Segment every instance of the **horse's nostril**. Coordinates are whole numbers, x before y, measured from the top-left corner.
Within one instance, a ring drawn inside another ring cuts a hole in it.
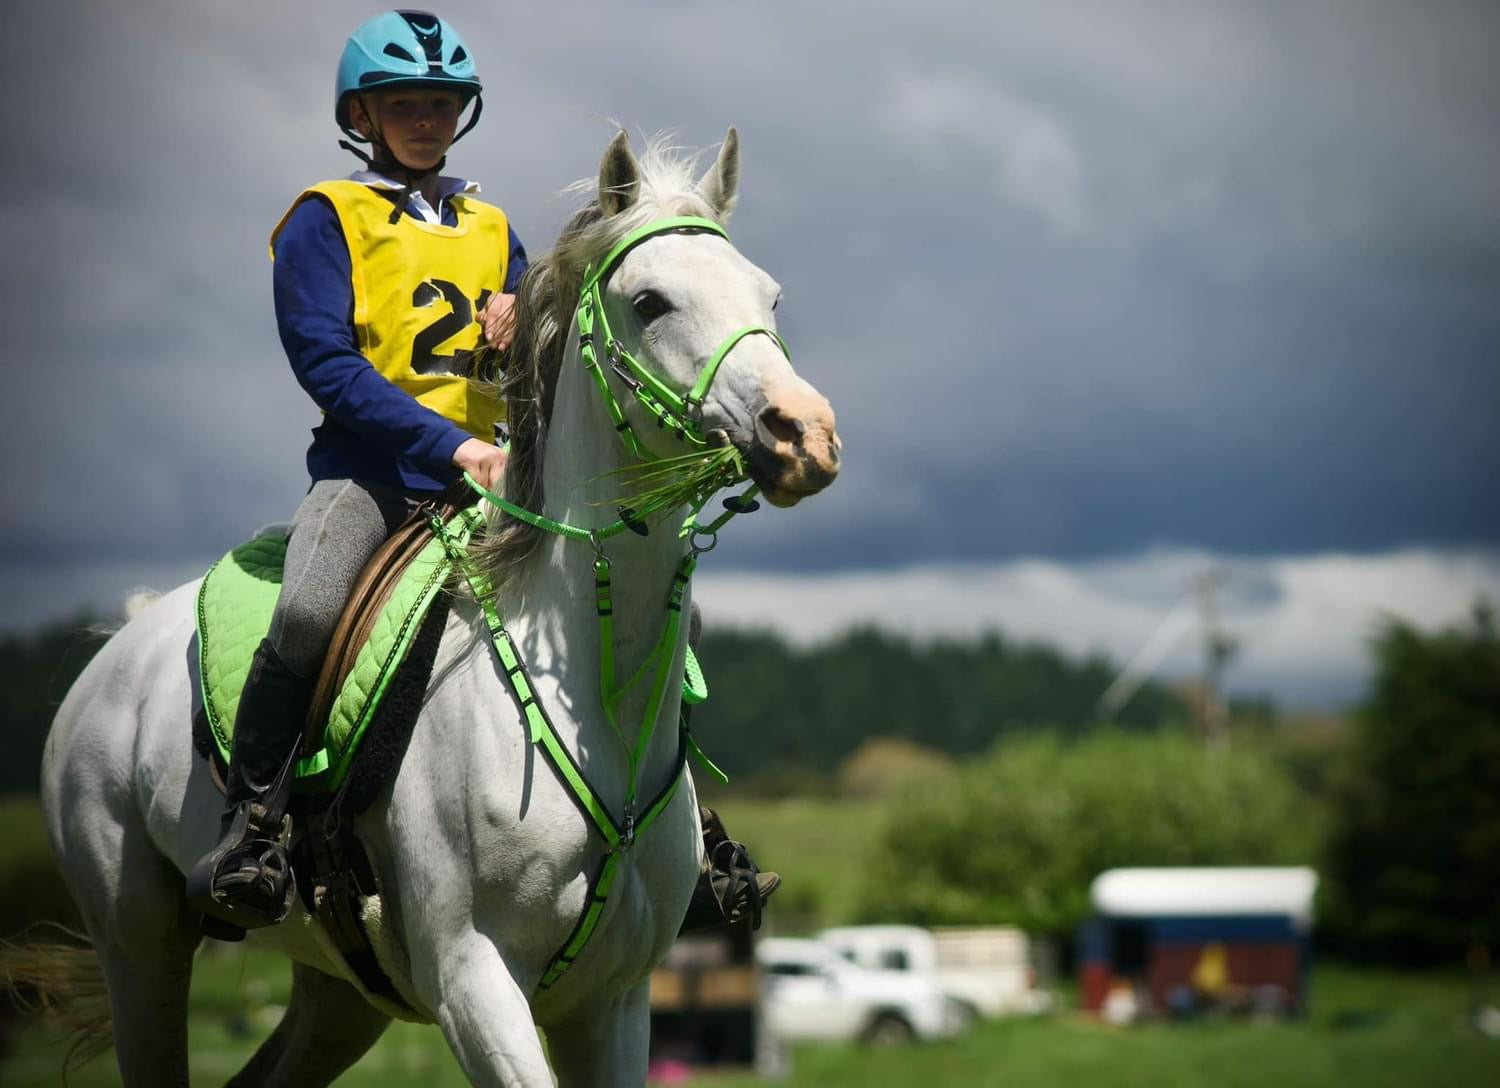
[[[776,441],[797,444],[805,433],[806,425],[801,419],[785,414],[779,407],[769,406],[760,413],[760,421],[767,431]]]

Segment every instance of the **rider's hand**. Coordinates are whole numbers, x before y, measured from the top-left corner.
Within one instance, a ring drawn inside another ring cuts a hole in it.
[[[509,347],[514,335],[515,327],[515,294],[494,294],[479,315],[484,331],[486,341],[491,347],[502,350]]]
[[[472,437],[465,440],[453,454],[452,463],[470,474],[475,481],[491,491],[496,491],[502,478],[507,458],[506,452],[492,444]]]

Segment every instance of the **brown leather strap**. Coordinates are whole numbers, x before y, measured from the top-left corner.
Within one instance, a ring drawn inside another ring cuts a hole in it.
[[[405,570],[433,537],[429,519],[433,512],[445,522],[453,517],[460,507],[451,491],[434,507],[424,506],[412,514],[374,554],[360,574],[333,634],[314,692],[305,724],[301,752],[308,756],[321,747],[323,733],[333,702],[355,664],[359,653]]]

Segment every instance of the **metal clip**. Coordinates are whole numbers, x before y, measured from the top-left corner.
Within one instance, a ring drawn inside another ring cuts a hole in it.
[[[642,388],[642,384],[629,370],[617,355],[612,355],[610,365],[612,370],[621,380],[633,394],[638,394]]]
[[[625,805],[620,847],[625,850],[631,847],[635,838],[636,822],[633,803],[627,801]]]
[[[717,532],[712,530],[704,530],[695,525],[690,535],[690,551],[693,557],[711,552],[717,546]],[[708,542],[706,546],[698,543],[700,537],[707,538]]]

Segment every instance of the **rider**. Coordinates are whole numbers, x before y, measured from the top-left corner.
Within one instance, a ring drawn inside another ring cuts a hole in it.
[[[267,634],[255,652],[236,715],[220,843],[193,868],[186,887],[191,904],[211,918],[245,929],[274,924],[286,916],[294,890],[281,819],[308,704],[336,623],[364,563],[416,506],[454,485],[463,470],[492,491],[498,489],[506,458],[494,437],[505,416],[504,402],[467,381],[472,352],[483,340],[503,350],[513,337],[515,295],[528,257],[502,209],[478,199],[478,184],[439,173],[449,147],[473,127],[481,112],[481,84],[465,42],[447,21],[426,12],[397,11],[374,16],[356,29],[344,47],[336,78],[335,119],[350,141],[339,141],[366,165],[345,180],[323,182],[302,192],[272,233],[274,299],[280,337],[298,381],[324,412],[306,456],[312,483],[291,524],[281,590]],[[688,921],[712,924],[754,913],[778,881],[773,874],[760,874],[705,809],[705,844],[716,865],[704,872]]]
[[[293,892],[289,865],[275,827],[263,827],[267,808],[283,811],[287,774],[326,649],[354,581],[370,556],[416,505],[450,487],[463,469],[491,488],[502,476],[505,456],[494,440],[504,403],[468,383],[465,369],[482,332],[489,344],[504,348],[512,335],[514,295],[528,260],[502,209],[480,200],[476,183],[439,174],[448,150],[479,118],[481,85],[471,55],[452,25],[428,13],[405,11],[379,15],[358,26],[345,45],[336,77],[335,119],[350,141],[339,141],[366,166],[345,180],[325,182],[303,191],[272,234],[274,300],[280,337],[298,381],[324,412],[306,457],[312,483],[291,524],[282,586],[267,635],[255,653],[235,721],[222,840],[194,869],[187,888],[195,908],[245,929],[277,922],[285,915]]]

